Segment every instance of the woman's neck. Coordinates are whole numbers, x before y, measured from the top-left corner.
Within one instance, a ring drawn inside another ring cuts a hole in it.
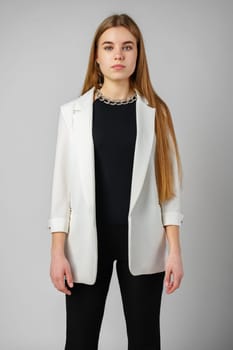
[[[105,82],[101,88],[100,90],[105,97],[115,100],[123,100],[128,98],[132,96],[134,93],[133,89],[130,88],[130,85],[128,81],[126,82]]]

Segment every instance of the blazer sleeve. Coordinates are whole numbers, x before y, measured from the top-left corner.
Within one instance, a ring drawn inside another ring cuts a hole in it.
[[[65,119],[62,111],[62,107],[60,107],[57,135],[55,157],[52,186],[51,197],[51,202],[50,215],[48,221],[48,228],[50,231],[50,233],[55,232],[62,232],[69,233],[70,211],[71,211],[70,198],[70,178],[69,174],[70,164],[70,138],[69,136],[70,132],[69,127]]]
[[[171,154],[172,160],[173,169],[174,177],[174,182],[175,196],[169,200],[168,200],[161,204],[161,208],[162,220],[163,225],[176,225],[180,226],[183,222],[184,218],[184,214],[182,212],[182,200],[181,196],[182,194],[182,190],[179,179],[178,173],[178,169],[175,151],[171,137],[170,135],[170,140],[172,145],[173,145]]]

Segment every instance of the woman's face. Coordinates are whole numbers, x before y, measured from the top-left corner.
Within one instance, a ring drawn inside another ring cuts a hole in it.
[[[122,26],[118,27],[113,27],[107,30],[101,35],[97,44],[97,55],[96,60],[100,67],[101,72],[104,76],[104,80],[121,81],[128,80],[135,70],[137,57],[137,44],[136,39],[129,30]]]

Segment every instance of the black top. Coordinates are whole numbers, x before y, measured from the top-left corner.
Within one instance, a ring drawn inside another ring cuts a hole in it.
[[[93,102],[93,125],[92,130],[94,143],[95,165],[96,206],[96,214],[97,222],[111,224],[126,224],[128,221],[128,213],[129,207],[133,164],[136,136],[136,102],[123,105],[109,105],[98,99]]]

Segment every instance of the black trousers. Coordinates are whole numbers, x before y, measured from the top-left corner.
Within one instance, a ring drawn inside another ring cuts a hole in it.
[[[105,305],[107,295],[111,279],[113,268],[113,263],[116,258],[116,270],[120,288],[127,331],[128,341],[128,350],[160,350],[160,310],[164,276],[165,271],[153,274],[147,274],[135,276],[130,273],[128,266],[128,225],[108,225],[98,224],[97,228],[98,236],[98,263],[97,278],[95,284],[89,285],[82,283],[75,283],[72,289],[72,296],[66,296],[66,341],[65,350],[97,350],[100,331]]]

